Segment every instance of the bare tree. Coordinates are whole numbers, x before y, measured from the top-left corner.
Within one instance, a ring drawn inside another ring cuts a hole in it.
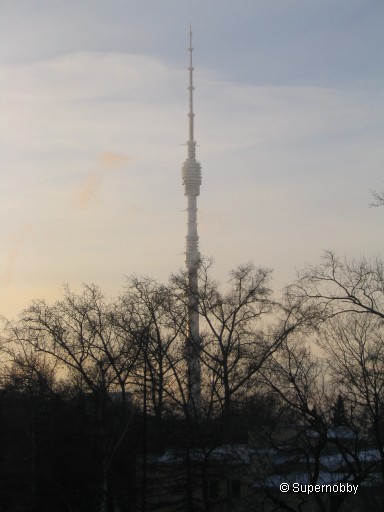
[[[384,478],[383,422],[384,360],[383,347],[384,289],[384,265],[380,259],[369,261],[365,259],[353,260],[337,257],[332,251],[326,251],[320,265],[306,267],[294,284],[287,289],[287,300],[303,313],[311,311],[316,329],[318,343],[324,351],[327,367],[333,387],[341,394],[348,407],[349,425],[356,434],[356,443],[353,450],[339,445],[345,455],[345,461],[353,460],[349,467],[356,481],[366,478],[380,466],[381,478]],[[371,461],[367,461],[361,439],[372,446]],[[384,504],[384,495],[380,500]]]
[[[240,265],[230,273],[229,290],[223,293],[218,283],[210,277],[211,263],[202,262],[199,271],[198,309],[201,316],[201,348],[199,352],[203,366],[203,384],[205,384],[205,396],[211,405],[215,402],[227,417],[231,412],[235,397],[245,396],[252,384],[252,380],[264,363],[275,351],[291,332],[297,329],[304,323],[302,315],[298,316],[293,309],[285,308],[273,300],[270,286],[271,270],[263,268],[258,268],[251,264]],[[186,274],[173,275],[173,282],[180,301],[186,301],[189,292]]]
[[[138,349],[129,336],[122,337],[111,321],[111,310],[97,286],[84,286],[82,294],[75,294],[65,287],[63,299],[50,306],[41,300],[33,302],[31,306],[21,314],[19,323],[8,323],[7,330],[8,343],[12,345],[18,353],[40,358],[47,358],[52,361],[62,373],[71,379],[82,393],[94,403],[95,420],[102,457],[102,496],[100,504],[100,512],[106,512],[110,497],[109,480],[109,472],[116,451],[127,432],[129,421],[127,403],[130,378],[137,363]],[[115,402],[116,392],[120,395],[119,406]]]
[[[378,456],[373,458],[372,465],[366,465],[365,472],[369,475],[370,471],[378,469],[374,467],[380,461],[381,479],[384,483],[384,325],[381,319],[371,315],[361,315],[354,313],[349,313],[345,315],[333,318],[326,323],[319,334],[319,344],[324,349],[334,385],[341,390],[345,401],[352,415],[352,420],[362,436],[369,440],[373,438],[373,446],[378,452]]]
[[[331,317],[348,312],[354,312],[360,314],[370,314],[384,319],[384,266],[382,260],[368,261],[364,259],[350,261],[345,258],[340,258],[331,251],[326,251],[320,265],[315,266],[309,265],[300,273],[297,281],[287,288],[287,300],[290,305],[307,316],[312,315],[313,323],[319,323]]]
[[[116,304],[113,313],[113,322],[123,337],[128,336],[134,340],[139,354],[139,364],[136,370],[135,377],[139,392],[145,394],[150,405],[149,411],[155,415],[157,419],[161,420],[167,403],[173,402],[172,407],[180,400],[175,394],[178,388],[176,367],[179,363],[181,358],[179,354],[183,340],[179,333],[184,332],[185,314],[184,308],[177,303],[169,287],[158,283],[152,279],[132,277],[128,281],[128,285],[126,291]]]
[[[340,380],[333,379],[331,363],[335,369],[337,365],[334,353],[329,354],[329,361],[314,355],[309,344],[300,338],[286,340],[271,357],[260,371],[260,377],[265,387],[271,390],[279,398],[281,405],[280,421],[271,430],[259,433],[259,442],[264,443],[270,450],[263,450],[264,463],[260,464],[255,475],[269,500],[290,511],[293,502],[285,502],[280,493],[276,493],[273,484],[277,477],[291,483],[297,481],[299,474],[301,479],[313,485],[348,481],[358,485],[369,476],[365,463],[365,450],[363,453],[359,430],[351,415],[344,412],[342,426],[334,424],[335,389],[339,398],[347,399],[346,388],[342,386]],[[347,498],[346,494],[335,497],[330,505],[328,496],[320,493],[313,496],[312,508],[320,511],[339,510]],[[309,500],[304,492],[297,500],[296,506],[298,511]],[[339,370],[338,377],[342,378]]]

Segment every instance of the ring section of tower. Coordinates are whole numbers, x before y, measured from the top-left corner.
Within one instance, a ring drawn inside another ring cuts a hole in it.
[[[184,163],[182,167],[182,177],[184,188],[184,196],[198,196],[200,193],[200,188],[202,181],[202,176],[201,167],[200,163],[195,160],[187,159]]]

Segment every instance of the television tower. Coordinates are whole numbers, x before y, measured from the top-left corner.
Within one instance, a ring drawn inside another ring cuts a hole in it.
[[[188,215],[186,245],[186,265],[188,273],[188,331],[186,343],[188,374],[189,404],[196,412],[199,408],[201,395],[200,344],[198,301],[198,269],[200,261],[200,254],[198,248],[197,217],[197,197],[200,193],[201,177],[201,165],[196,160],[196,143],[194,139],[193,85],[192,44],[192,32],[190,28],[189,63],[189,111],[188,115],[189,121],[189,138],[187,144],[188,156],[182,167],[182,177],[184,188],[184,194],[187,198],[187,211]]]

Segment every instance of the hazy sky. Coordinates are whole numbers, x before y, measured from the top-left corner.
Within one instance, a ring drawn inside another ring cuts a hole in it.
[[[34,298],[55,299],[66,282],[76,290],[82,282],[99,284],[110,296],[120,292],[127,274],[150,275],[165,282],[171,272],[183,267],[186,226],[186,204],[181,181],[181,166],[186,157],[187,121],[187,47],[190,21],[194,31],[195,100],[197,153],[204,175],[198,204],[201,253],[216,259],[216,276],[224,281],[230,268],[248,260],[274,269],[274,286],[279,291],[306,262],[318,262],[324,249],[333,249],[347,257],[382,256],[384,208],[369,208],[371,189],[383,187],[384,137],[384,1],[373,0],[0,0],[0,134],[1,140],[0,313],[13,317]]]

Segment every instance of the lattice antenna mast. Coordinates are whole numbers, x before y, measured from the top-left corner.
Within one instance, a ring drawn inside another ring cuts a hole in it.
[[[201,168],[200,163],[196,161],[196,143],[194,139],[193,84],[193,63],[192,30],[190,30],[189,61],[189,111],[188,115],[189,121],[188,157],[182,168],[182,176],[184,188],[184,193],[188,200],[187,211],[188,217],[186,243],[186,265],[188,272],[188,334],[186,342],[188,371],[189,401],[190,406],[198,413],[201,397],[201,380],[200,357],[201,346],[199,329],[198,296],[198,269],[200,261],[200,254],[198,249],[197,216],[197,197],[200,193],[201,177]]]

